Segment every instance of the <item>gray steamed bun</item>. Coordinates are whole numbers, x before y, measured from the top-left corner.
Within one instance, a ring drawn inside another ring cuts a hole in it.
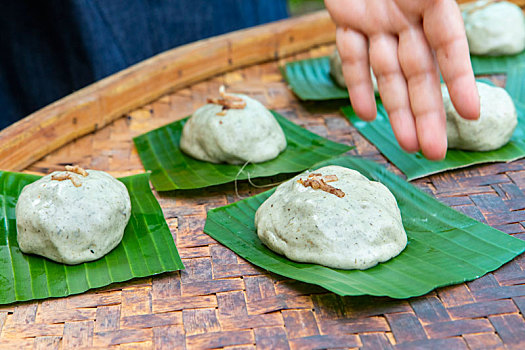
[[[242,164],[246,162],[258,163],[276,158],[287,146],[286,138],[282,129],[272,113],[258,101],[245,95],[237,94],[227,94],[220,92],[223,97],[244,101],[245,107],[226,109],[216,103],[209,103],[198,109],[184,125],[180,143],[181,151],[197,159],[214,163]]]
[[[509,141],[517,125],[517,113],[513,102],[510,96],[504,89],[477,82],[477,86],[480,99],[480,116],[478,120],[467,120],[459,116],[452,103],[446,86],[442,84],[442,92],[447,121],[447,130],[448,148],[472,151],[488,151],[500,148]]]
[[[327,166],[314,171],[301,174],[278,186],[274,193],[258,208],[255,218],[257,233],[262,242],[272,250],[294,261],[321,264],[329,267],[345,269],[366,269],[397,256],[406,246],[407,238],[395,197],[383,184],[369,180],[357,171],[338,166]],[[333,189],[333,193],[317,188],[307,187],[303,184],[306,180],[321,175]]]
[[[525,18],[522,9],[518,6],[512,3],[504,1],[498,2],[491,2],[484,0],[462,5],[462,11],[466,33],[469,45],[470,53],[478,55],[490,55],[494,56],[503,55],[511,55],[519,53],[525,49]]]
[[[40,255],[55,261],[67,264],[77,264],[98,259],[114,249],[121,241],[126,226],[130,218],[131,206],[129,194],[125,185],[105,172],[87,169],[87,176],[74,172],[54,172],[24,187],[16,203],[17,238],[21,252]]]

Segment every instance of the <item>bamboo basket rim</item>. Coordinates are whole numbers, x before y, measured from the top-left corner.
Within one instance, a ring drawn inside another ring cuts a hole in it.
[[[272,60],[277,60],[325,44],[335,42],[335,27],[326,11],[322,10],[311,14],[282,20],[197,41],[163,52],[89,85],[48,105],[0,131],[0,170],[19,171],[64,145],[80,137],[97,130],[134,109],[147,104],[166,94],[232,70]]]

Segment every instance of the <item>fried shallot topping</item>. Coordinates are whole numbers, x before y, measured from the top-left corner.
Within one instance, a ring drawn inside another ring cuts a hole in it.
[[[472,6],[473,7],[469,9],[465,12],[470,15],[475,12],[483,9],[493,4],[498,2],[502,2],[504,0],[488,0],[486,3],[478,4]],[[459,6],[461,10],[471,5],[472,4],[464,3],[466,4],[462,4]]]
[[[50,179],[58,181],[70,180],[75,187],[79,187],[83,184],[79,181],[77,177],[71,175],[69,172],[74,173],[75,173],[84,177],[88,176],[88,173],[82,168],[77,165],[73,166],[67,165],[65,167],[67,172],[55,175],[52,175]]]
[[[70,176],[70,180],[73,184],[76,187],[80,187],[82,185],[76,177],[72,176]]]
[[[66,171],[72,172],[83,176],[84,177],[88,176],[88,174],[86,170],[77,165],[73,166],[67,165],[65,167]]]
[[[51,178],[53,180],[59,181],[70,180],[76,188],[81,186],[81,184],[76,177],[71,176],[71,174],[66,172],[67,173],[64,173],[56,175],[52,175]]]
[[[308,177],[306,180],[300,179],[296,181],[301,184],[305,187],[310,187],[313,189],[320,189],[331,194],[333,194],[340,198],[344,197],[345,193],[340,189],[338,189],[326,183],[329,182],[333,182],[338,181],[337,175],[327,175],[323,176],[322,174],[318,173],[313,173],[308,175]]]
[[[246,102],[241,98],[237,96],[227,94],[225,91],[225,87],[221,86],[219,89],[220,98],[208,98],[207,103],[217,104],[222,106],[222,110],[216,114],[222,116],[226,115],[226,111],[229,109],[244,109],[246,106]]]
[[[56,175],[52,175],[51,178],[52,180],[61,181],[67,180],[71,178],[71,175],[68,173],[63,173]]]

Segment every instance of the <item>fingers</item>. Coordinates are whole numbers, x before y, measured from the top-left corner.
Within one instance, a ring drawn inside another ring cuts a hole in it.
[[[447,148],[446,125],[446,120],[435,59],[428,43],[421,28],[416,27],[403,31],[399,36],[398,56],[400,64],[407,81],[411,110],[414,115],[419,144],[425,157],[432,160],[439,160],[445,157]]]
[[[467,42],[460,13],[454,0],[430,0],[424,1],[402,0],[391,1],[325,0],[326,5],[339,28],[337,32],[337,44],[342,60],[343,70],[354,110],[364,120],[374,120],[376,109],[369,73],[368,53],[378,81],[380,94],[389,116],[396,137],[403,148],[408,151],[416,151],[419,147],[427,158],[437,160],[445,157],[447,144],[446,135],[446,119],[443,106],[437,68],[438,63],[455,107],[459,114],[468,119],[476,119],[479,115],[479,99],[470,61]],[[396,33],[399,41],[396,47]],[[342,30],[345,26],[353,29]]]
[[[430,45],[435,51],[437,60],[444,80],[449,90],[451,98],[455,108],[461,116],[467,119],[476,119],[479,117],[480,109],[479,97],[471,64],[468,46],[461,14],[455,1],[449,0],[435,1],[432,6],[426,9],[423,15],[424,30]]]
[[[376,105],[370,73],[368,57],[368,41],[364,35],[354,30],[338,27],[336,33],[336,40],[342,63],[342,67],[352,106],[357,115],[362,119],[368,121],[374,120],[376,116]]]
[[[397,38],[391,35],[381,35],[370,38],[370,62],[372,66],[378,82],[378,86],[383,104],[389,116],[390,122],[396,138],[403,149],[408,152],[417,152],[419,149],[419,144],[416,132],[416,126],[410,105],[407,84],[399,63],[397,54],[398,46],[398,42]]]

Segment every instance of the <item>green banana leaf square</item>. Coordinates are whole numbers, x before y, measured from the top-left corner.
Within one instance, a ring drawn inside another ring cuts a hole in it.
[[[483,56],[471,55],[471,62],[473,69],[475,75],[504,74],[508,74],[511,69],[517,66],[525,64],[525,50],[520,53],[515,55],[501,56]]]
[[[145,169],[152,172],[151,179],[153,185],[157,191],[165,191],[200,188],[253,178],[271,176],[283,173],[295,173],[306,169],[316,163],[344,153],[348,151],[353,147],[334,142],[310,132],[272,111],[283,130],[287,141],[287,148],[275,159],[261,163],[250,163],[245,166],[225,164],[216,164],[197,160],[183,153],[179,146],[183,127],[187,119],[174,122],[134,138],[135,145]]]
[[[315,165],[313,169],[328,165],[338,165],[357,170],[370,179],[381,182],[389,188],[396,198],[401,211],[403,222],[408,238],[407,247],[397,257],[366,270],[341,270],[313,264],[295,262],[275,253],[262,244],[257,235],[254,220],[256,209],[274,192],[271,190],[229,205],[209,211],[204,231],[212,237],[251,263],[274,273],[304,282],[318,285],[341,296],[360,295],[388,296],[392,298],[408,298],[425,294],[436,288],[475,279],[499,267],[525,251],[525,242],[474,220],[446,206],[395,175],[382,166],[370,161],[353,157],[340,157]]]
[[[40,176],[9,172],[0,172],[0,304],[53,297],[61,297],[84,292],[90,289],[106,286],[112,283],[183,269],[183,265],[160,206],[151,191],[149,183],[149,174],[142,174],[118,179],[125,184],[129,192],[132,206],[130,219],[121,242],[115,249],[99,260],[75,265],[68,265],[57,263],[42,257],[22,253],[18,247],[15,208],[18,197],[24,186],[38,180]]]
[[[339,86],[333,79],[330,74],[330,56],[324,56],[322,57],[295,61],[287,63],[284,67],[281,67],[281,72],[292,90],[301,100],[310,100],[317,101],[337,99],[349,99],[348,90]]]

